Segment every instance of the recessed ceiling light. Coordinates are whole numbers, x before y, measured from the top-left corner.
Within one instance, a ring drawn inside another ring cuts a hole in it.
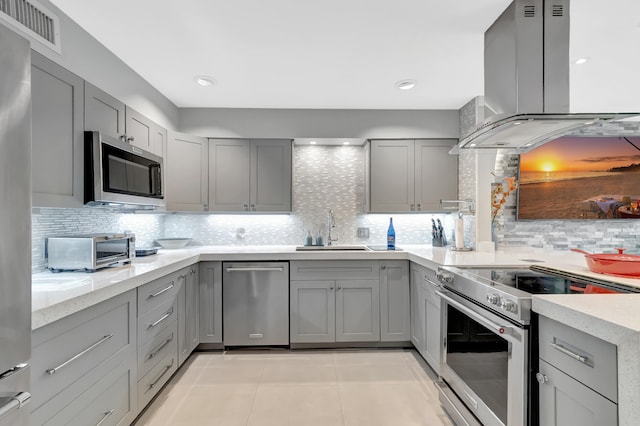
[[[211,77],[204,75],[199,75],[194,77],[194,81],[198,84],[204,87],[208,87],[214,85],[217,81]]]
[[[345,141],[344,140],[343,145],[348,145],[351,143],[349,141]]]
[[[400,90],[410,90],[414,88],[417,84],[417,81],[409,79],[405,79],[405,80],[398,81],[395,85],[395,89],[396,88]]]
[[[317,142],[314,140],[313,140],[308,143],[311,145],[316,145]]]
[[[583,57],[575,60],[574,63],[577,65],[581,65],[586,63],[590,59],[587,57]]]

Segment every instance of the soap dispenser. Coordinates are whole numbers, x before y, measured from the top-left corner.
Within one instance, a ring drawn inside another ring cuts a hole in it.
[[[316,239],[316,246],[324,246],[323,239],[322,235],[320,231],[319,230]]]
[[[305,239],[305,246],[312,246],[313,244],[313,238],[311,234],[310,230],[308,230],[308,233]]]

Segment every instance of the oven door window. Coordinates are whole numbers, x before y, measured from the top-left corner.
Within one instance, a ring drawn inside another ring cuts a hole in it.
[[[103,143],[103,171],[104,179],[103,183],[105,191],[140,196],[161,198],[160,181],[160,164],[140,156],[127,152]]]
[[[507,341],[451,305],[447,304],[447,330],[446,363],[483,401],[500,420],[503,424],[507,424],[509,345]]]
[[[128,257],[129,249],[129,239],[116,239],[96,243],[96,262],[98,265],[115,261]]]

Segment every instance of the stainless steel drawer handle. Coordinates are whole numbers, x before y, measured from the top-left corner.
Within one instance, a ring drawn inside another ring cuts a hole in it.
[[[284,267],[229,267],[225,269],[228,272],[258,272],[263,271],[267,272],[272,271],[280,272],[284,271]]]
[[[158,296],[168,291],[174,287],[174,283],[172,282],[170,285],[163,289],[155,293],[149,295],[149,298],[153,298]]]
[[[553,342],[550,343],[553,348],[566,355],[586,365],[590,365],[588,363],[588,357],[578,354],[568,349],[561,345],[560,345]]]
[[[31,394],[27,392],[21,392],[16,395],[11,397],[5,398],[1,398],[8,400],[5,404],[0,407],[0,422],[4,416],[8,415],[14,411],[20,409],[27,404],[28,404],[31,398]]]
[[[150,329],[155,327],[161,323],[163,321],[169,317],[173,314],[173,307],[171,310],[166,312],[164,315],[154,322],[150,324],[149,325],[147,329]]]
[[[174,360],[172,359],[170,364],[166,366],[165,367],[161,374],[158,376],[156,380],[149,385],[149,390],[154,388],[159,383],[162,378],[172,367],[174,363]]]
[[[113,414],[115,410],[114,411],[113,409],[109,411],[104,413],[104,415],[101,419],[96,425],[96,426],[100,426],[107,418]]]
[[[169,338],[161,345],[154,351],[150,354],[149,355],[148,359],[152,359],[156,357],[173,339],[173,333],[170,338]]]
[[[46,370],[49,375],[53,375],[59,370],[65,367],[79,358],[83,356],[99,346],[114,336],[113,334],[108,334],[110,335],[106,335],[101,339],[81,352],[71,358],[65,362],[54,368]]]

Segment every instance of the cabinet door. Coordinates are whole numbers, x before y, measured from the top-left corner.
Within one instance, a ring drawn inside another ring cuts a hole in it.
[[[84,86],[85,92],[84,129],[87,131],[97,131],[117,139],[125,135],[125,105],[117,99],[93,85],[85,81]]]
[[[458,198],[457,191],[458,167],[458,156],[449,154],[449,150],[455,145],[455,140],[415,140],[415,196],[416,210],[433,211],[440,211],[440,200],[454,200]]]
[[[152,144],[153,150],[151,151],[164,158],[166,158],[167,143],[168,135],[168,131],[164,128],[159,125],[154,123],[151,129]]]
[[[618,425],[617,410],[617,405],[611,401],[551,365],[540,359],[539,372],[546,381],[539,385],[540,408],[539,406],[540,424],[544,426],[566,426],[570,425],[589,426]]]
[[[211,139],[209,147],[209,192],[210,210],[217,211],[249,211],[251,194],[250,187],[251,145],[250,140],[230,139]]]
[[[410,292],[411,290],[411,341],[416,349],[421,353],[424,351],[424,335],[423,331],[424,323],[424,307],[422,304],[422,296],[421,292],[422,282],[422,268],[418,265],[412,262],[411,267]]]
[[[126,106],[125,111],[126,132],[127,140],[132,145],[147,151],[158,155],[162,155],[162,145],[156,146],[158,139],[158,132],[162,133],[162,128],[151,120],[130,107]]]
[[[336,282],[336,342],[380,341],[380,315],[379,280],[343,280]]]
[[[199,276],[200,280],[199,291],[199,336],[200,343],[222,343],[222,266],[221,262],[201,262],[199,268]]]
[[[406,212],[415,210],[414,193],[414,140],[373,140],[371,144],[371,182],[370,195],[372,212]]]
[[[206,138],[171,132],[167,147],[167,157],[165,163],[167,210],[174,211],[208,211],[208,143]]]
[[[336,342],[336,314],[335,281],[290,281],[290,343]]]
[[[380,307],[381,341],[410,341],[410,321],[411,323],[410,306],[409,267],[407,261],[385,261],[381,262],[380,277]]]
[[[83,80],[79,77],[41,55],[32,51],[31,83],[32,87],[32,180],[33,206],[42,207],[83,207]]]
[[[186,284],[186,306],[186,321],[187,325],[186,329],[187,343],[187,347],[189,354],[198,346],[199,342],[199,270],[198,265],[193,265],[188,268]]]
[[[422,354],[425,359],[436,373],[440,374],[441,345],[442,339],[440,297],[436,293],[436,286],[430,280],[428,274],[433,272],[425,268],[423,276],[422,291],[422,308],[424,311],[424,323],[423,327],[424,333],[424,344]]]
[[[252,140],[251,144],[250,207],[250,211],[270,211],[287,212],[291,211],[291,185],[292,153],[291,140]]]

